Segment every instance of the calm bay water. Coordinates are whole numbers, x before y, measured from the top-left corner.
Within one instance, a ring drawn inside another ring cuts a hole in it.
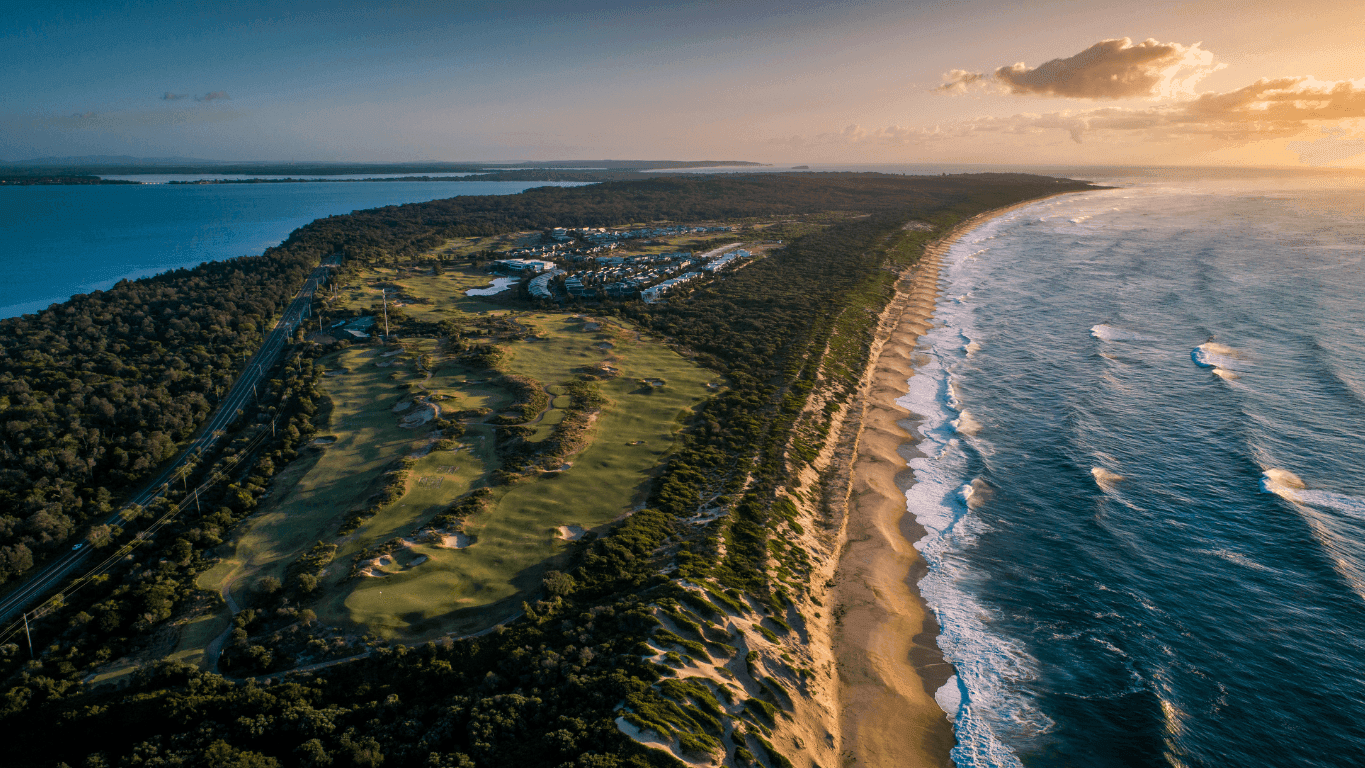
[[[0,314],[0,318],[38,311],[78,293],[106,289],[121,279],[143,277],[204,262],[256,254],[284,240],[295,229],[319,218],[357,210],[465,195],[512,194],[537,186],[572,186],[572,182],[428,182],[312,183],[221,185],[55,186],[0,187]]]
[[[1336,766],[1365,764],[1365,271],[1365,190],[1301,185],[1282,179],[1263,183],[1142,182],[1126,188],[1065,196],[1030,206],[975,229],[950,251],[934,328],[921,342],[928,361],[909,382],[904,404],[925,417],[908,507],[927,532],[917,545],[932,567],[919,586],[944,625],[940,643],[959,673],[937,696],[956,721],[958,766]]]

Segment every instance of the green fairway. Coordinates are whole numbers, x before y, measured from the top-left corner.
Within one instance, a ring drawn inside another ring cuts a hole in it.
[[[356,580],[342,602],[352,619],[381,634],[423,635],[475,631],[516,611],[527,591],[537,587],[545,567],[566,546],[559,527],[573,525],[589,531],[609,524],[642,503],[650,472],[670,449],[688,411],[707,396],[706,384],[714,375],[690,363],[661,343],[637,339],[635,330],[604,322],[597,331],[584,330],[585,321],[561,314],[531,314],[518,317],[543,339],[511,344],[504,368],[548,384],[567,381],[586,365],[610,359],[622,375],[599,385],[608,402],[593,424],[591,445],[571,459],[572,467],[511,486],[495,487],[492,510],[469,521],[464,529],[476,542],[459,551],[420,543],[409,548],[410,557],[427,557],[418,567],[392,569],[385,577]],[[660,388],[641,383],[640,379],[662,379],[667,383]],[[609,351],[598,347],[605,339],[615,344]]]
[[[427,429],[403,429],[395,404],[409,399],[409,384],[425,380],[410,364],[415,354],[387,355],[395,350],[366,346],[352,348],[320,361],[328,371],[323,388],[334,404],[329,426],[314,442],[336,439],[328,445],[314,445],[276,477],[261,511],[245,522],[237,536],[220,547],[221,561],[199,578],[199,587],[216,592],[230,582],[236,596],[265,575],[284,577],[287,566],[317,540],[335,540],[337,527],[352,511],[364,508],[365,498],[377,490],[383,473],[399,458],[428,446]],[[408,526],[414,518],[434,511],[468,489],[486,472],[489,450],[434,451],[418,463],[438,467],[443,480],[439,488],[415,487],[399,502],[383,510],[345,540],[337,558],[340,562],[376,539],[383,539]],[[504,396],[496,390],[476,386],[463,388],[435,386],[444,380],[443,369],[426,385],[450,398],[440,405],[454,410],[498,405]],[[475,427],[463,442],[479,446],[481,428]],[[345,576],[344,568],[333,567],[328,583]],[[451,371],[463,378],[463,370]]]
[[[501,371],[535,378],[554,396],[548,410],[531,420],[530,443],[548,438],[571,404],[565,386],[605,362],[620,374],[597,384],[606,404],[592,418],[586,446],[564,468],[493,488],[488,511],[467,521],[462,532],[473,544],[454,550],[441,540],[417,541],[414,536],[435,516],[468,491],[485,485],[498,464],[494,426],[470,418],[456,451],[434,450],[430,427],[407,429],[399,425],[408,408],[394,409],[415,395],[433,394],[444,413],[484,407],[495,413],[511,403],[509,394],[496,385],[497,374],[471,370],[440,354],[433,339],[406,342],[404,347],[363,344],[323,358],[323,391],[332,399],[332,414],[304,455],[279,473],[261,507],[218,552],[221,560],[199,578],[199,587],[216,592],[228,584],[240,604],[249,603],[248,589],[266,575],[286,579],[288,566],[318,540],[339,544],[336,558],[324,573],[311,605],[324,625],[363,628],[382,636],[412,638],[478,631],[515,613],[565,546],[567,531],[601,529],[641,505],[650,474],[670,449],[691,408],[706,398],[712,374],[620,322],[559,313],[510,312],[531,338],[507,343]],[[462,286],[482,277],[446,275],[404,279],[404,291],[431,301],[404,306],[410,317],[429,314],[439,320],[441,309],[462,305]],[[347,536],[337,536],[338,526],[383,486],[385,474],[404,456],[415,458],[404,493]],[[226,614],[199,618],[182,633],[177,658],[199,662],[203,647],[225,626]],[[372,546],[401,539],[386,560],[351,576],[356,556]],[[421,354],[434,356],[431,374],[416,369]]]

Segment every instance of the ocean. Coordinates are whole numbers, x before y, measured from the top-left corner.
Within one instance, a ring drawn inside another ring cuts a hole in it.
[[[906,506],[925,531],[916,545],[931,566],[918,586],[942,625],[939,643],[958,673],[936,695],[955,723],[957,766],[1365,766],[1365,253],[1365,189],[1358,180],[1332,184],[1289,177],[1200,181],[1189,175],[1174,181],[1146,176],[1113,189],[1057,197],[1005,214],[967,233],[945,259],[934,327],[920,342],[921,363],[900,402],[922,417]]]
[[[27,186],[0,186],[0,319],[35,312],[80,293],[106,289],[123,279],[134,279],[204,262],[255,254],[283,241],[292,231],[319,218],[364,209],[466,195],[513,194],[537,186],[574,186],[579,183],[444,181],[386,182],[189,185]],[[157,182],[171,177],[146,177]]]

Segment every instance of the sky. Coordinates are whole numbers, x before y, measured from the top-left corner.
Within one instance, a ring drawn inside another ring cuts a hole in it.
[[[746,160],[769,162],[1195,165],[1365,167],[1365,17],[1358,2],[1033,0],[845,0],[690,2],[549,1],[357,2],[0,2],[0,160],[92,155],[286,161],[488,161],[606,159]]]

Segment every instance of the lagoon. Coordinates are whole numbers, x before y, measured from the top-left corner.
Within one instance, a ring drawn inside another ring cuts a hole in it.
[[[123,279],[133,279],[206,262],[256,254],[283,241],[292,231],[318,218],[371,208],[466,195],[513,194],[538,186],[578,186],[574,183],[451,181],[415,182],[179,185],[39,186],[0,187],[0,319],[36,312],[77,294],[106,289]]]

